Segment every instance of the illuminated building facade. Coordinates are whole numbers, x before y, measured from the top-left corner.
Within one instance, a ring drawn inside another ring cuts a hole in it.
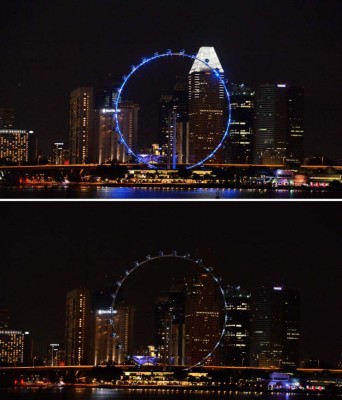
[[[88,332],[90,312],[90,295],[88,289],[75,289],[67,293],[66,302],[66,324],[65,341],[66,365],[81,365],[88,364],[88,351],[89,341]]]
[[[62,365],[61,358],[61,353],[63,353],[64,352],[60,352],[60,344],[56,343],[51,343],[53,344],[49,344],[47,354],[47,365],[51,366],[55,366]]]
[[[53,144],[52,150],[51,163],[57,165],[61,165],[66,163],[69,158],[69,152],[64,143],[60,142],[57,142]]]
[[[164,90],[161,95],[159,102],[159,112],[160,138],[159,140],[161,152],[169,165],[170,165],[173,151],[173,134],[174,130],[173,123],[173,113],[176,113],[176,145],[175,143],[176,159],[177,163],[189,163],[189,138],[188,105],[189,101],[188,88],[188,79],[181,77],[177,77],[176,84],[172,90]]]
[[[115,123],[113,117],[114,109],[107,109],[103,108],[103,109],[96,110],[97,116],[96,115],[99,134],[99,164],[106,164],[112,161],[117,159],[118,154],[117,149],[119,145],[118,142],[118,138],[117,133],[113,131],[115,127]]]
[[[257,86],[256,95],[256,124],[255,147],[255,159],[258,164],[281,164],[285,163],[286,159],[287,129],[287,88],[285,84],[265,84]]]
[[[109,365],[114,363],[119,364],[123,363],[127,354],[132,354],[132,346],[134,326],[134,319],[135,307],[121,302],[117,304],[115,310],[112,309],[113,298],[111,294],[101,292],[99,293],[94,293],[92,297],[92,311],[90,329],[91,341],[90,339],[91,362],[95,365]]]
[[[222,308],[222,303],[221,295],[217,286],[210,275],[205,273],[191,273],[185,279],[186,290],[185,301],[185,365],[191,365],[196,364],[209,354],[219,340],[222,328],[221,312]],[[214,354],[206,360],[206,365],[216,365],[219,361],[217,355]]]
[[[250,363],[251,366],[267,367],[298,366],[299,362],[299,344],[300,334],[299,330],[300,316],[300,299],[298,291],[281,287],[276,287],[270,288],[264,287],[252,292],[252,300],[251,342]]]
[[[136,154],[138,147],[138,114],[140,107],[139,105],[130,101],[124,101],[120,103],[120,109],[118,117],[119,119],[119,124],[122,135],[125,141],[131,150],[132,149]],[[131,155],[127,153],[127,148],[121,144],[117,146],[117,161],[124,162],[133,161]]]
[[[224,145],[224,163],[253,164],[254,127],[255,123],[254,109],[255,91],[243,84],[230,84],[229,89],[230,93],[231,115],[231,119],[229,131],[229,135]]]
[[[114,361],[118,364],[124,363],[126,356],[132,354],[133,339],[134,327],[134,321],[135,307],[132,305],[128,305],[122,302],[116,305],[114,312],[114,327],[116,335],[117,343],[115,348],[116,352],[114,357]]]
[[[304,162],[304,88],[297,86],[290,86],[288,89],[288,127],[287,150],[286,160],[288,163],[301,164]]]
[[[266,84],[259,85],[256,91],[256,123],[254,157],[256,163],[263,164],[284,164],[287,162],[299,163],[303,162],[304,118],[304,93],[303,88],[297,87],[292,87],[285,84]]]
[[[109,293],[97,292],[92,295],[91,319],[90,328],[90,347],[91,361],[93,365],[108,364],[114,362],[115,340],[111,334],[113,331],[111,321],[113,314],[112,307],[111,309],[113,298]]]
[[[169,365],[184,365],[185,337],[184,311],[185,289],[183,281],[172,285],[170,291],[166,294],[157,298],[155,312],[156,310],[156,319],[155,323],[156,329],[155,348],[159,358],[160,362]]]
[[[70,136],[69,140],[70,146],[70,162],[73,164],[78,164],[96,162],[97,154],[98,148],[97,150],[96,138],[94,134],[93,119],[94,119],[93,100],[93,88],[89,87],[82,87],[72,91],[70,95]]]
[[[171,323],[172,323],[171,315],[169,311],[169,298],[168,293],[164,295],[160,295],[156,300],[155,305],[155,350],[160,360],[165,363],[169,364],[169,358],[171,354],[169,346],[170,338],[170,334],[172,327]]]
[[[0,159],[15,163],[28,162],[28,142],[29,134],[26,130],[10,129],[0,129]]]
[[[14,109],[10,108],[8,108],[0,107],[0,129],[13,129],[14,127]]]
[[[95,129],[98,142],[98,148],[97,163],[102,164],[110,163],[113,161],[126,162],[131,158],[127,153],[127,149],[123,144],[119,144],[119,135],[115,132],[114,107],[118,94],[117,89],[113,87],[101,91],[96,94],[95,109]],[[139,105],[130,101],[121,101],[118,118],[121,132],[128,146],[136,153],[138,143],[138,119]]]
[[[249,365],[250,329],[251,307],[251,294],[247,291],[240,288],[241,287],[228,286],[225,293],[227,308],[227,315],[228,319],[226,325],[226,330],[222,342],[222,360],[224,365],[233,366],[245,366]]]
[[[92,317],[94,321],[94,332],[93,357],[93,361],[92,359],[94,365],[106,364],[110,364],[114,362],[115,358],[116,348],[115,350],[116,343],[116,339],[111,335],[113,330],[112,325],[108,322],[113,316],[113,312],[111,308],[95,310]]]
[[[171,316],[172,320],[171,329],[171,337],[170,348],[172,359],[172,363],[175,365],[185,365],[185,286],[184,282],[179,282],[172,285],[169,295],[169,309]]]
[[[95,108],[95,129],[97,133],[99,145],[98,162],[100,164],[104,164],[112,162],[114,160],[118,159],[118,136],[116,132],[114,132],[115,127],[114,114],[114,105],[118,94],[115,87],[104,89],[96,93]]]
[[[220,142],[225,131],[226,113],[226,98],[225,100],[224,86],[212,70],[200,61],[195,60],[189,74],[189,159],[190,163],[195,163],[200,161],[211,154]],[[223,69],[215,51],[214,47],[201,47],[197,55],[198,58],[204,60],[213,68],[223,75]],[[223,163],[223,153],[222,146],[208,162]]]
[[[24,360],[24,332],[17,330],[0,330],[0,365],[5,366],[19,366],[23,364]]]

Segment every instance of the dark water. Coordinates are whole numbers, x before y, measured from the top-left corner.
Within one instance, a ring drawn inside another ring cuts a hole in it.
[[[321,395],[283,394],[242,393],[230,392],[223,391],[219,392],[199,391],[190,391],[164,390],[151,390],[137,389],[133,390],[125,389],[69,389],[65,388],[57,389],[32,388],[30,389],[0,389],[0,399],[3,400],[103,400],[146,400],[179,400],[200,400],[219,399],[242,400],[250,400],[254,399],[261,400],[303,400],[314,399],[331,400],[341,398],[340,396]]]
[[[342,199],[342,191],[329,191],[305,190],[265,189],[228,189],[202,188],[182,188],[126,187],[79,186],[61,186],[7,187],[0,187],[0,199],[103,199],[111,200],[113,199],[124,200],[128,199],[159,200],[175,199],[190,200],[236,200],[245,199],[249,200],[258,199],[288,200],[301,199]]]

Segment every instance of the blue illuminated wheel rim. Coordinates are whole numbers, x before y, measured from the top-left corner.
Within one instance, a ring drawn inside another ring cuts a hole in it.
[[[203,264],[202,259],[192,259],[189,253],[184,255],[180,255],[175,251],[165,254],[161,251],[157,255],[153,256],[147,255],[143,261],[138,261],[134,262],[133,267],[125,270],[122,279],[116,282],[116,288],[113,294],[113,300],[111,308],[113,314],[111,321],[113,329],[112,336],[116,336],[115,334],[114,319],[114,314],[117,296],[122,285],[125,281],[133,272],[147,263],[156,260],[166,258],[176,258],[188,261],[201,267],[211,277],[218,287],[223,300],[224,309],[223,314],[223,327],[220,333],[218,340],[210,352],[197,363],[186,368],[187,370],[204,365],[206,360],[211,357],[220,344],[226,332],[226,327],[228,319],[228,314],[227,310],[228,308],[225,295],[225,291],[220,283],[220,279],[214,275],[212,267],[207,267]]]
[[[133,65],[128,75],[124,75],[122,85],[117,89],[118,95],[115,102],[115,112],[114,110],[115,126],[114,130],[119,136],[118,143],[124,145],[128,154],[132,156],[141,163],[145,164],[152,169],[159,169],[155,165],[148,163],[135,153],[129,146],[123,136],[121,131],[118,117],[120,100],[123,89],[132,75],[144,65],[148,63],[164,57],[173,57],[175,56],[188,58],[199,61],[208,67],[211,71],[219,80],[222,84],[228,101],[228,117],[225,131],[219,143],[211,153],[198,162],[185,168],[191,169],[202,165],[213,156],[222,145],[227,136],[228,136],[231,118],[230,95],[225,82],[218,69],[212,68],[206,60],[199,59],[196,54],[193,55],[185,53],[184,49],[179,52],[173,52],[169,49],[167,52],[159,54],[160,53],[156,53],[151,57],[143,57],[140,63],[136,66]]]

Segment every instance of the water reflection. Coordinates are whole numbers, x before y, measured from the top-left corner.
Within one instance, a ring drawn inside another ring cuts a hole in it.
[[[81,185],[83,186],[62,185],[48,186],[43,185],[39,186],[0,187],[0,198],[5,199],[92,199],[115,200],[124,200],[128,199],[139,200],[213,200],[217,201],[226,200],[238,200],[243,199],[250,200],[269,199],[276,200],[299,199],[337,199],[341,198],[342,192],[290,189],[248,189],[234,188],[230,189],[222,188],[184,188],[162,187],[125,187],[93,186]]]

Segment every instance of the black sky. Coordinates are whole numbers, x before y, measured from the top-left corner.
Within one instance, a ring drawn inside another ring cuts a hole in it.
[[[170,48],[174,50],[186,49],[190,53],[195,53],[203,45],[214,46],[225,70],[226,76],[232,82],[251,84],[281,82],[303,85],[305,89],[306,137],[306,154],[323,153],[333,158],[341,158],[341,130],[340,126],[341,94],[341,25],[342,4],[340,0],[258,0],[214,0],[209,2],[202,0],[176,0],[170,1],[148,0],[99,0],[95,1],[55,0],[2,0],[0,4],[0,30],[1,52],[0,75],[0,105],[15,107],[17,127],[32,129],[38,133],[42,149],[48,152],[51,141],[68,139],[69,99],[70,91],[83,85],[97,86],[109,83],[109,78],[116,80],[129,71],[132,64],[136,64],[141,58]]]
[[[156,254],[159,250],[198,253],[206,265],[212,264],[217,274],[222,276],[224,284],[236,284],[249,289],[260,285],[283,285],[301,290],[302,308],[302,357],[317,357],[334,363],[340,359],[342,339],[340,320],[341,300],[341,274],[342,216],[340,202],[174,202],[170,201],[126,202],[1,202],[1,238],[0,301],[9,305],[12,313],[12,328],[30,330],[34,336],[37,349],[44,352],[48,343],[64,342],[65,301],[66,292],[77,287],[87,287],[93,290],[104,290],[137,260],[143,260],[147,254]],[[170,283],[167,279],[174,273],[179,275],[179,268],[174,270],[168,264],[160,264],[160,273],[147,265],[135,274],[125,291],[143,301],[152,290],[167,289]],[[137,330],[144,331],[147,324],[140,321],[136,326]],[[215,256],[215,261],[207,258],[209,248]]]

